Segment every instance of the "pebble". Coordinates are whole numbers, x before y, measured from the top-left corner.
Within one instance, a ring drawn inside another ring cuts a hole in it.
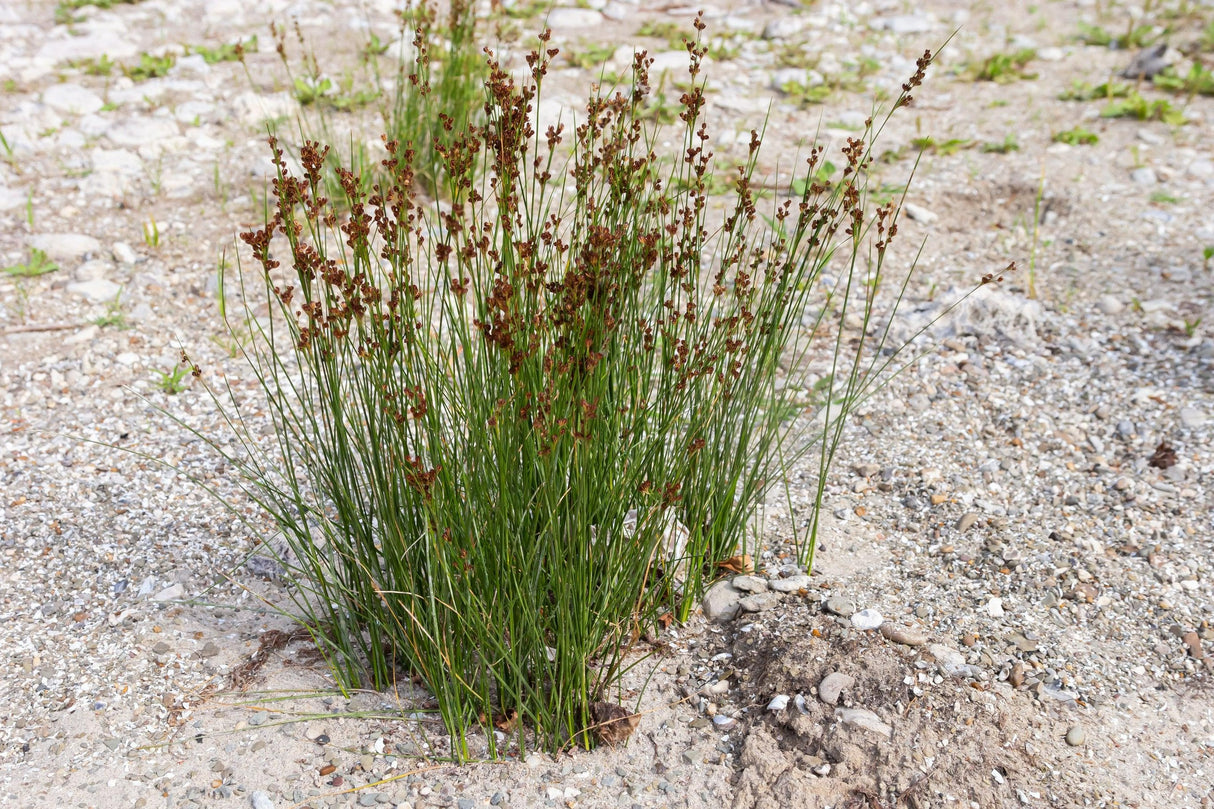
[[[802,31],[804,24],[801,18],[789,16],[775,19],[766,24],[762,33],[762,38],[766,40],[778,40],[792,38]]]
[[[818,686],[818,696],[825,703],[833,706],[837,704],[843,691],[851,688],[855,682],[854,677],[838,672],[834,672],[825,676]]]
[[[30,245],[46,253],[49,258],[58,261],[69,261],[80,260],[89,254],[96,253],[101,249],[101,244],[96,238],[84,234],[70,233],[46,233],[33,236],[29,241]]]
[[[768,588],[768,582],[764,579],[756,576],[746,575],[735,576],[730,582],[735,589],[748,593],[758,593],[765,592]]]
[[[959,518],[956,524],[957,531],[963,532],[967,531],[977,523],[980,515],[975,512],[968,512]]]
[[[1205,425],[1209,419],[1208,415],[1199,409],[1191,407],[1181,407],[1178,414],[1180,421],[1183,427],[1190,429],[1196,429]]]
[[[1122,312],[1125,308],[1125,304],[1117,297],[1111,294],[1106,294],[1100,296],[1097,300],[1096,306],[1102,313],[1112,315]]]
[[[862,630],[872,630],[880,628],[884,621],[884,617],[875,609],[868,608],[860,611],[851,616],[851,622],[855,628]]]
[[[1131,180],[1135,183],[1143,185],[1151,185],[1157,183],[1157,177],[1155,171],[1149,167],[1140,167],[1132,171],[1130,175]]]
[[[739,613],[742,593],[733,587],[729,581],[721,581],[711,587],[705,595],[702,602],[702,607],[705,617],[710,621],[724,623],[733,619]]]
[[[599,26],[603,24],[603,15],[596,11],[590,9],[574,8],[554,8],[548,13],[545,24],[555,30],[566,28],[585,28]]]
[[[178,582],[171,585],[163,589],[153,596],[153,600],[161,602],[182,599],[186,594],[184,585]]]
[[[937,661],[944,673],[950,676],[974,676],[973,667],[967,664],[963,655],[958,651],[941,644],[933,644],[928,647],[929,654]]]
[[[846,618],[851,617],[856,611],[853,602],[843,597],[832,597],[827,600],[824,606],[827,611],[833,614]]]
[[[882,721],[877,714],[869,710],[861,708],[836,708],[836,718],[844,724],[849,726],[861,728],[892,739],[893,727]]]
[[[1200,637],[1196,631],[1188,631],[1183,634],[1182,641],[1186,646],[1190,657],[1197,660],[1202,660],[1205,656]]]
[[[908,646],[921,646],[926,644],[929,639],[928,635],[914,628],[889,622],[885,622],[880,628],[881,634],[887,639],[895,643]]]
[[[50,86],[43,94],[42,99],[43,103],[58,111],[79,115],[92,113],[101,109],[105,103],[103,99],[95,93],[76,84],[64,83]]]
[[[1065,738],[1066,743],[1070,746],[1075,747],[1084,746],[1086,739],[1086,735],[1084,729],[1078,725],[1072,725],[1067,732]]]
[[[930,210],[922,206],[911,203],[903,203],[903,209],[909,217],[914,221],[926,224],[931,224],[938,220],[939,216]]]
[[[779,712],[786,709],[790,701],[790,696],[781,694],[776,696],[771,699],[767,706],[767,710],[773,712]]]
[[[257,789],[250,794],[250,805],[255,809],[275,809],[275,805],[266,792]]]
[[[1004,609],[1001,598],[996,597],[990,599],[984,607],[984,611],[993,618],[1000,618],[1004,616]]]
[[[809,587],[811,581],[809,576],[803,575],[795,575],[787,578],[775,579],[768,582],[769,588],[773,591],[786,594],[798,592]]]
[[[118,296],[122,289],[122,285],[108,280],[100,279],[76,282],[67,285],[66,290],[69,294],[77,295],[95,304],[113,301]]]
[[[737,604],[743,612],[754,613],[765,611],[776,606],[783,598],[782,594],[774,592],[763,592],[743,598]]]
[[[877,30],[885,30],[899,35],[904,34],[923,33],[933,30],[933,21],[928,17],[912,14],[904,14],[876,18],[871,21],[871,27]]]

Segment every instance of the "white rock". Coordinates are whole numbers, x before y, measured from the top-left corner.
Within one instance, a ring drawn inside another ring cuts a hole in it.
[[[28,199],[27,193],[18,189],[0,187],[0,211],[5,210],[9,210],[21,207],[25,205]]]
[[[1150,185],[1157,183],[1157,177],[1155,171],[1149,167],[1140,167],[1132,171],[1130,175],[1131,180],[1137,184]]]
[[[925,224],[931,224],[939,219],[937,214],[924,207],[909,202],[903,204],[903,209],[909,218],[915,221]]]
[[[747,593],[758,593],[765,592],[768,588],[768,584],[766,580],[756,576],[748,575],[739,575],[734,577],[731,581],[734,588]]]
[[[178,136],[179,132],[178,124],[170,118],[147,116],[124,118],[106,131],[106,136],[111,142],[120,146],[136,146],[159,143]]]
[[[102,98],[88,89],[75,84],[64,83],[50,86],[43,94],[42,99],[43,103],[58,111],[73,114],[88,114],[98,111],[105,105]]]
[[[932,30],[934,23],[930,18],[912,14],[906,14],[875,18],[870,25],[877,30],[885,30],[897,34],[903,34],[924,33]]]
[[[68,233],[47,233],[33,236],[30,240],[31,246],[43,251],[52,259],[59,261],[67,261],[78,260],[89,254],[98,252],[101,248],[100,242],[93,237],[84,234]]]
[[[881,720],[879,716],[873,712],[862,708],[838,708],[836,712],[836,718],[847,725],[861,728],[892,739],[893,728]]]
[[[665,51],[650,55],[654,62],[649,69],[651,77],[657,78],[664,72],[686,75],[689,64],[689,57],[686,51]]]
[[[574,8],[554,8],[549,13],[546,19],[546,25],[554,30],[565,28],[588,28],[602,25],[603,15],[596,11],[590,9]]]
[[[928,647],[928,652],[937,662],[945,673],[951,676],[973,676],[973,667],[967,664],[963,655],[958,651],[941,644],[933,644]]]
[[[786,709],[790,700],[790,696],[781,694],[773,697],[767,706],[767,710],[773,712],[779,712]]]
[[[122,289],[121,285],[105,279],[95,279],[68,284],[66,289],[69,294],[78,295],[93,303],[112,302]]]
[[[154,595],[153,600],[161,602],[182,599],[185,595],[185,587],[180,583],[174,583]]]
[[[1209,419],[1208,415],[1199,409],[1191,407],[1182,407],[1179,411],[1179,416],[1182,426],[1191,429],[1196,429],[1206,424]]]
[[[851,616],[851,621],[854,627],[861,630],[874,630],[879,628],[884,622],[884,617],[876,610],[871,608],[862,610]]]
[[[68,60],[77,60],[94,59],[106,56],[115,61],[138,55],[137,45],[106,32],[75,36],[68,34],[64,25],[64,34],[62,39],[52,37],[44,41],[36,55],[37,60],[56,63]],[[59,27],[55,27],[58,34]]]
[[[990,599],[984,607],[985,612],[993,618],[999,618],[1004,616],[1004,610],[1001,598],[996,597]]]
[[[256,790],[250,794],[250,804],[253,809],[275,809],[275,804],[264,791]]]
[[[1118,298],[1111,294],[1106,294],[1099,297],[1097,301],[1097,307],[1102,313],[1111,315],[1121,313],[1125,308],[1125,304]]]
[[[132,265],[138,261],[138,256],[130,245],[125,242],[120,241],[112,244],[111,249],[114,258],[123,265]]]
[[[790,17],[775,18],[765,26],[762,33],[762,38],[768,40],[776,40],[787,39],[795,36],[803,30],[805,23],[800,17]]]

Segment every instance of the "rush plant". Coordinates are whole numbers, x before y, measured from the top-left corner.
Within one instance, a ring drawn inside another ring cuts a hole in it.
[[[246,308],[269,299],[269,318],[248,309],[231,329],[251,329],[236,342],[260,383],[276,441],[268,450],[246,406],[216,395],[243,449],[210,439],[246,479],[248,492],[275,520],[290,550],[280,554],[299,614],[343,686],[384,688],[407,676],[425,684],[449,734],[452,758],[464,760],[487,739],[487,754],[537,745],[552,751],[619,735],[605,723],[629,712],[611,700],[634,643],[650,627],[686,616],[720,565],[753,547],[757,513],[789,458],[811,450],[821,458],[821,487],[849,411],[878,387],[897,352],[882,350],[889,326],[876,326],[887,250],[897,231],[897,204],[866,205],[872,145],[884,122],[872,123],[843,149],[838,175],[821,182],[822,148],[809,152],[797,195],[764,203],[754,178],[762,140],[757,131],[732,179],[732,203],[715,221],[709,197],[714,163],[704,122],[704,45],[689,41],[689,81],[681,99],[679,151],[659,156],[658,126],[644,116],[651,87],[648,56],[636,55],[630,88],[593,91],[577,126],[532,129],[543,81],[557,54],[544,33],[522,84],[489,55],[482,124],[446,122],[433,147],[441,162],[442,204],[418,192],[417,151],[392,137],[372,188],[349,168],[338,169],[342,199],[327,199],[324,177],[329,148],[308,141],[295,176],[274,137],[269,141],[278,171],[265,227],[242,234],[255,265],[238,273]],[[933,58],[927,51],[892,108],[907,106]],[[802,369],[818,357],[833,358],[834,371],[816,387]],[[818,424],[816,442],[795,439],[804,424]],[[812,564],[813,531],[801,546],[802,560]],[[794,397],[813,388],[812,404]]]

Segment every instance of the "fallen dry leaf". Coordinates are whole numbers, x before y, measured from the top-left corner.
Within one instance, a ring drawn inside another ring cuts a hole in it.
[[[613,745],[625,740],[634,732],[639,723],[640,715],[631,712],[618,704],[597,701],[590,704],[591,717],[594,723],[591,729],[599,743]]]
[[[752,557],[748,554],[740,554],[717,563],[717,567],[723,569],[736,573],[743,574],[749,574],[753,573],[755,569]]]

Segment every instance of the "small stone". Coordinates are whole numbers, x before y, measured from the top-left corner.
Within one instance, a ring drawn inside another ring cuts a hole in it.
[[[768,588],[768,584],[766,580],[757,576],[745,575],[740,575],[733,578],[731,583],[735,589],[748,593],[758,593],[765,592]]]
[[[741,599],[737,604],[743,612],[754,613],[765,611],[774,607],[779,604],[783,597],[782,594],[775,592],[763,592]]]
[[[845,618],[850,617],[855,613],[855,605],[849,600],[842,597],[832,597],[825,602],[825,609],[831,613]]]
[[[545,22],[548,27],[557,30],[564,28],[588,28],[602,25],[603,19],[600,13],[591,9],[573,8],[554,8],[549,12]]]
[[[923,16],[912,14],[903,14],[876,18],[870,24],[873,29],[890,31],[895,34],[912,34],[929,32],[933,26],[932,20]]]
[[[880,628],[884,621],[884,617],[877,610],[869,608],[860,611],[851,616],[851,622],[855,628],[862,630],[874,630]]]
[[[29,242],[31,246],[45,252],[50,259],[58,261],[67,261],[80,260],[90,254],[97,253],[101,248],[100,241],[88,235],[71,233],[47,233],[33,236]]]
[[[1183,427],[1190,429],[1195,429],[1201,427],[1207,423],[1209,417],[1202,411],[1192,407],[1182,407],[1179,411],[1179,418]]]
[[[861,728],[892,739],[893,728],[881,720],[879,716],[873,712],[862,708],[837,708],[835,717],[846,725]]]
[[[911,220],[925,224],[930,224],[938,220],[938,215],[926,208],[912,203],[903,203],[903,209]]]
[[[843,691],[851,688],[855,682],[854,677],[838,672],[834,672],[823,678],[818,687],[818,696],[825,703],[833,706],[837,704]]]
[[[929,654],[937,661],[944,673],[950,676],[969,676],[972,672],[972,667],[967,664],[963,655],[958,651],[941,644],[933,644],[928,647]]]
[[[1097,307],[1103,314],[1113,315],[1122,312],[1125,308],[1125,304],[1115,296],[1110,294],[1106,294],[1097,299]]]
[[[1149,167],[1140,167],[1132,171],[1130,175],[1131,179],[1134,183],[1145,185],[1151,185],[1157,183],[1157,177],[1155,171]]]
[[[166,641],[160,641],[154,645],[152,651],[156,654],[161,655],[169,653],[173,648]]]
[[[1066,734],[1065,740],[1068,745],[1073,747],[1084,746],[1086,739],[1086,735],[1084,729],[1078,725],[1073,725],[1068,730]]]
[[[984,611],[993,618],[1000,618],[1004,616],[1004,610],[1001,598],[996,597],[989,600],[985,606]]]
[[[881,634],[887,639],[894,643],[909,646],[918,646],[925,645],[928,641],[928,635],[914,628],[896,624],[892,622],[886,622],[880,628]]]
[[[975,512],[967,512],[957,521],[956,526],[957,530],[961,532],[965,532],[975,525],[979,518],[979,514]]]
[[[777,18],[766,24],[762,33],[762,38],[766,40],[779,40],[791,38],[800,33],[804,26],[802,18],[789,16]]]
[[[275,809],[275,804],[264,791],[257,790],[250,793],[250,805],[255,809]]]
[[[702,602],[702,609],[707,620],[723,623],[730,621],[739,613],[742,593],[733,587],[729,581],[721,581],[711,587],[705,595]]]
[[[767,710],[771,712],[779,712],[785,710],[789,704],[790,696],[781,694],[776,696],[771,699],[767,706]]]
[[[1197,660],[1202,660],[1205,656],[1200,637],[1196,631],[1188,631],[1183,634],[1182,641],[1187,647],[1189,656]]]
[[[77,295],[86,299],[91,303],[98,303],[111,302],[118,296],[122,289],[120,284],[105,279],[96,279],[68,284],[66,289],[69,294]]]
[[[457,801],[457,809],[474,809],[475,804],[473,800],[466,798],[459,798]]]
[[[85,88],[74,84],[65,83],[50,86],[43,94],[42,99],[43,103],[60,112],[84,115],[99,111],[106,103],[100,96]]]
[[[777,579],[769,581],[768,585],[772,591],[788,594],[797,592],[808,587],[811,581],[809,576],[803,575],[795,575],[787,578]]]
[[[712,723],[718,730],[727,731],[733,728],[737,723],[734,718],[723,715],[717,715],[712,718]]]
[[[185,587],[180,583],[175,583],[157,593],[153,598],[156,601],[169,601],[184,598],[185,594]]]
[[[1021,661],[1016,661],[1011,670],[1008,677],[1009,683],[1015,688],[1020,688],[1023,684],[1025,680],[1025,664]]]

